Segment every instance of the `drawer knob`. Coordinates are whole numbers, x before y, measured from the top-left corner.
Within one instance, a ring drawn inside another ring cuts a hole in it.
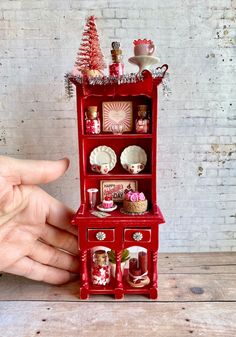
[[[105,240],[106,236],[106,234],[105,233],[100,231],[101,232],[97,232],[96,235],[97,240],[101,241]]]
[[[136,241],[141,241],[143,238],[143,234],[140,232],[135,232],[133,235],[133,239]]]

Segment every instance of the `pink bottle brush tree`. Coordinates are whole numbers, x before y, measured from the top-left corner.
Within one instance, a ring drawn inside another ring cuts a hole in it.
[[[103,71],[106,66],[102,52],[100,47],[100,43],[96,25],[95,20],[95,16],[90,16],[87,20],[84,31],[82,36],[82,40],[77,56],[74,68],[73,73],[80,72],[81,74],[93,77],[96,76],[103,75]]]

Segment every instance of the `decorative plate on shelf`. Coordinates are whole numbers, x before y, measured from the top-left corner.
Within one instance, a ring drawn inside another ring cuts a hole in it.
[[[115,167],[117,160],[116,154],[115,153],[113,149],[109,147],[104,145],[105,146],[100,146],[93,149],[93,150],[90,154],[90,163],[91,165],[95,165],[108,164],[109,168],[109,172],[110,171]]]
[[[101,211],[106,212],[110,212],[114,211],[117,207],[116,203],[115,205],[114,203],[113,207],[109,208],[104,208],[102,205],[102,204],[98,205],[97,204],[97,208]]]
[[[102,104],[103,126],[103,131],[106,132],[113,132],[113,128],[116,126],[122,125],[122,132],[125,132],[132,131],[133,122],[132,117],[132,102],[130,101],[112,101],[110,102],[103,102]]]
[[[147,155],[143,148],[140,147],[135,145],[133,145],[125,148],[121,154],[120,159],[122,165],[125,170],[128,170],[128,167],[132,164],[137,164],[137,163],[141,164],[145,166],[147,162]]]

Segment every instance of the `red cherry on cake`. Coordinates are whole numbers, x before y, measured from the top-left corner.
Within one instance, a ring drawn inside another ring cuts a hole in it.
[[[113,198],[109,196],[105,196],[104,200],[109,201],[113,200],[111,199]]]

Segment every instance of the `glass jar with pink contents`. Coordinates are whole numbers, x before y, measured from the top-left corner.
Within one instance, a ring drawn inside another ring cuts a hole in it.
[[[88,106],[87,109],[85,121],[85,126],[86,134],[99,134],[100,132],[100,119],[98,115],[97,108],[97,106]]]
[[[109,72],[110,76],[114,76],[118,77],[124,75],[124,64],[122,61],[123,57],[122,55],[122,51],[120,48],[120,43],[116,41],[115,41],[113,42],[112,43],[112,49],[111,51],[112,61],[109,66]]]
[[[150,131],[150,121],[147,110],[148,106],[146,105],[138,105],[138,113],[137,111],[138,116],[135,122],[135,125],[136,133],[149,133]]]

